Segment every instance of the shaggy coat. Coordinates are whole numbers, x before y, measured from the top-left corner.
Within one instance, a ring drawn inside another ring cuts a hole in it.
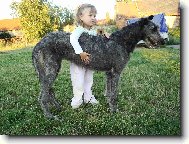
[[[79,42],[83,50],[91,54],[90,59],[90,63],[86,64],[82,62],[79,55],[75,53],[73,48],[70,42],[70,34],[61,31],[55,32],[50,33],[43,38],[33,49],[32,57],[34,66],[38,74],[41,87],[41,92],[39,97],[39,101],[43,110],[44,114],[49,118],[57,118],[49,111],[49,104],[54,104],[58,110],[60,109],[60,105],[55,98],[52,88],[53,83],[57,76],[60,69],[61,63],[63,59],[67,60],[92,70],[102,71],[106,72],[107,81],[106,86],[106,94],[110,108],[110,111],[113,112],[117,111],[117,87],[120,75],[125,66],[129,60],[130,53],[134,50],[136,45],[140,40],[144,40],[149,47],[158,46],[156,45],[164,44],[164,40],[162,38],[159,33],[158,28],[154,23],[150,21],[154,16],[151,16],[147,18],[143,18],[139,21],[123,28],[111,34],[109,40],[105,37],[101,36],[93,36],[83,33],[79,39]]]

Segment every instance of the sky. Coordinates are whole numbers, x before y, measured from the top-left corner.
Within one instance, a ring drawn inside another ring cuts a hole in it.
[[[88,3],[92,4],[96,7],[97,11],[97,19],[101,19],[105,18],[107,12],[109,13],[111,18],[113,18],[114,14],[114,10],[115,0],[49,0],[49,1],[58,6],[65,7],[67,7],[74,10],[79,5],[83,3]],[[22,0],[0,0],[0,20],[3,19],[10,19],[14,17],[10,15],[12,11],[10,7],[10,4],[14,1],[20,2]]]

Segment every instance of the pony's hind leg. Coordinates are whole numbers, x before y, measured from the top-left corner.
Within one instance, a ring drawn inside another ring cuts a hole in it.
[[[55,107],[59,112],[61,109],[61,104],[56,100],[54,90],[51,88],[49,92],[51,97],[51,104],[55,106]]]
[[[53,82],[54,82],[56,78],[60,68],[61,63],[57,61],[56,60],[51,58],[52,59],[49,59],[44,62],[45,64],[43,68],[43,73],[38,73],[41,74],[40,78],[41,88],[41,92],[39,98],[39,100],[40,104],[45,116],[49,118],[56,118],[50,111],[50,106],[53,104],[59,111],[61,107],[60,105],[55,98],[55,95],[52,89]]]
[[[53,104],[54,105],[59,109],[60,109],[60,104],[55,100],[54,95],[53,93],[52,95],[52,89],[51,91],[52,87],[51,89],[52,84],[55,79],[55,78],[56,77],[51,75],[48,77],[52,77],[51,78],[46,77],[46,80],[45,81],[41,83],[41,91],[38,101],[39,99],[40,104],[45,116],[49,118],[54,118],[54,116],[51,112],[50,110],[50,106]],[[53,76],[54,78],[54,79],[51,79]]]

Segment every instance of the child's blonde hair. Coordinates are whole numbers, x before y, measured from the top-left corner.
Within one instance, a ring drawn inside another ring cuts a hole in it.
[[[77,9],[75,19],[75,23],[78,27],[78,25],[84,26],[85,25],[80,18],[80,16],[81,16],[83,11],[84,11],[85,8],[90,8],[91,9],[91,13],[92,13],[96,14],[97,12],[97,11],[94,5],[88,4],[84,4],[80,5]]]

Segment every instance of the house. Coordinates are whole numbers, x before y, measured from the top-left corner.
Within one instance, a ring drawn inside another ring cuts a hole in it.
[[[115,17],[116,25],[120,28],[124,26],[127,19],[135,18],[146,17],[150,15],[154,15],[158,14],[163,13],[165,14],[166,22],[169,28],[173,28],[179,26],[180,24],[180,13],[179,0],[137,0],[118,0],[116,1],[115,10]]]
[[[9,35],[9,39],[12,38],[17,37],[14,39],[20,39],[18,40],[22,39],[22,35],[23,35],[21,31],[19,30],[21,30],[21,26],[20,21],[18,18],[13,18],[15,19],[6,19],[0,20],[0,31],[1,37],[0,39],[3,39],[3,36],[4,34]]]
[[[20,20],[17,18],[13,18],[15,19],[6,19],[0,20],[0,31],[9,31],[20,30],[21,28]]]

